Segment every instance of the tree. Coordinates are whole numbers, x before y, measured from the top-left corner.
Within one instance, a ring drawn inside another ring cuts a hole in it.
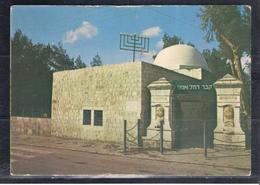
[[[58,46],[54,45],[46,45],[39,43],[35,44],[25,35],[18,29],[11,40],[11,114],[21,116],[42,116],[43,112],[50,116],[51,110],[52,82],[52,73],[56,71],[79,68],[84,67],[84,64],[79,56],[76,59],[70,58],[66,51],[59,42]]]
[[[180,44],[185,44],[185,42],[184,42],[182,38],[176,35],[170,36],[169,34],[165,33],[163,36],[162,40],[163,42],[163,46],[162,50],[163,49],[170,46]],[[191,46],[194,47],[196,46],[193,43],[189,42],[186,43],[186,44]],[[153,54],[153,59],[155,59],[157,55],[156,53],[154,56]]]
[[[226,5],[206,5],[201,8],[199,16],[201,20],[201,27],[205,32],[205,39],[209,42],[215,39],[219,42],[219,46],[221,54],[225,57],[231,59],[231,70],[233,75],[239,79],[245,84],[245,78],[241,66],[241,58],[244,53],[250,55],[251,48],[250,46],[251,36],[250,32],[251,24],[251,17],[250,10],[246,6]],[[242,108],[245,115],[249,115],[249,106],[246,100],[244,91],[244,87],[242,90]]]
[[[189,42],[186,43],[186,44],[195,48],[195,45],[193,43]]]
[[[59,71],[64,70],[73,69],[75,68],[74,63],[74,62],[73,58],[70,58],[66,51],[63,47],[61,43],[58,43],[58,46],[54,45],[51,46],[52,52],[52,53],[50,57],[51,59],[49,64],[52,68],[55,71]]]
[[[163,48],[165,48],[173,45],[180,44],[184,44],[184,42],[181,37],[174,35],[172,37],[168,34],[166,32],[163,36],[162,40],[163,42]]]
[[[97,53],[95,57],[93,58],[91,63],[90,64],[92,67],[97,66],[101,66],[102,65],[102,61],[98,53]]]
[[[184,42],[182,38],[176,35],[170,36],[169,34],[165,33],[163,36],[162,40],[163,42],[163,48],[165,48],[173,45],[180,44],[185,44],[185,42]],[[186,43],[186,44],[191,46],[194,47],[196,46],[193,43],[189,42]]]
[[[80,56],[78,56],[74,62],[75,64],[75,68],[85,68],[86,66],[86,65],[82,60]]]
[[[51,51],[42,44],[33,44],[31,40],[21,32],[22,31],[18,29],[11,41],[11,105],[12,115],[20,115],[24,114],[29,115],[35,114],[37,112],[34,110],[44,109],[44,107],[50,106],[51,93],[48,89],[51,85],[52,81],[50,72],[47,64],[49,59],[48,57]]]
[[[223,57],[222,57],[220,52],[214,48],[212,50],[206,49],[204,49],[202,53],[207,63],[209,68],[214,75],[215,75],[216,79],[218,79],[224,76],[225,74],[230,73],[230,69],[231,71],[229,64],[227,64],[227,59]]]

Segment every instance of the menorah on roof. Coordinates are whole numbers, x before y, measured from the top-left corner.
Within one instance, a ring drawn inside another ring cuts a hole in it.
[[[149,38],[144,36],[141,36],[134,34],[120,33],[120,49],[123,50],[133,51],[133,63],[135,60],[135,53],[138,52],[149,52]]]

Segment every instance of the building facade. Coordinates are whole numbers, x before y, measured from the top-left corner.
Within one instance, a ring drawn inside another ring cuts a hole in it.
[[[202,55],[193,47],[185,45],[175,45],[162,50],[157,56],[153,64],[139,61],[120,64],[116,64],[85,68],[76,70],[71,70],[54,73],[53,78],[52,107],[52,135],[63,137],[68,137],[91,140],[122,142],[123,138],[123,123],[126,119],[129,127],[133,127],[139,118],[141,121],[141,133],[144,140],[152,133],[155,128],[153,128],[156,118],[156,111],[157,107],[162,107],[164,111],[165,128],[169,129],[170,146],[202,146],[203,136],[203,122],[207,120],[209,129],[212,134],[216,124],[216,98],[215,91],[213,87],[215,80],[207,66],[206,62]],[[132,134],[136,134],[136,130],[132,130]],[[213,143],[213,134],[211,139]]]

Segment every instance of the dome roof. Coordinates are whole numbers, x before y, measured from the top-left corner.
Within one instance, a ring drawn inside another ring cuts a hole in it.
[[[200,67],[208,71],[209,71],[208,65],[207,65],[206,61],[200,52],[196,49],[195,48],[188,45],[178,44],[180,45],[174,45],[166,48],[160,51],[156,57],[154,61],[154,64],[171,70],[180,69],[184,67],[196,67],[194,68]]]

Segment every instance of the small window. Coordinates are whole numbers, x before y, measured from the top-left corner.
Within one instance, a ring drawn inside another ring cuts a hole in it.
[[[91,125],[91,110],[83,110],[83,125]]]
[[[102,126],[103,124],[103,111],[101,110],[95,110],[94,113],[94,125],[97,126]]]

